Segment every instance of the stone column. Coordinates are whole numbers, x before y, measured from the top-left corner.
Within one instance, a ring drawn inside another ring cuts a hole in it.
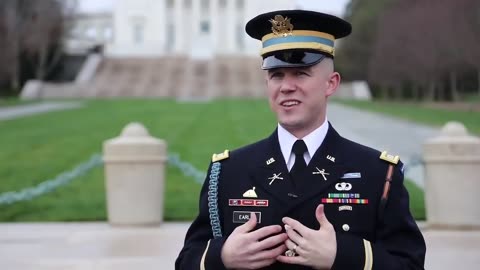
[[[443,128],[440,136],[427,141],[424,146],[425,176],[425,186],[427,221],[430,226],[434,227],[457,228],[480,228],[480,210],[478,198],[478,193],[480,190],[480,139],[468,134],[466,129],[461,123],[455,122],[449,122]]]
[[[174,16],[175,41],[174,46],[175,46],[174,50],[177,54],[181,54],[185,52],[184,39],[185,34],[184,31],[184,27],[183,22],[185,21],[189,22],[188,21],[184,15],[185,8],[183,5],[184,0],[175,0],[174,3],[174,10],[175,18]]]
[[[198,37],[200,34],[200,29],[201,13],[201,9],[200,0],[192,0],[192,15],[190,19],[189,17],[189,20],[192,25],[192,32],[189,34],[194,38]],[[195,43],[195,39],[191,40],[192,43]]]
[[[163,217],[164,186],[166,154],[166,142],[150,136],[146,128],[141,123],[129,123],[122,131],[119,137],[105,141],[103,146],[104,154],[106,184],[108,219],[109,223],[113,225],[158,225],[162,223]]]
[[[219,33],[219,21],[219,4],[218,0],[210,0],[209,18],[210,20],[210,43],[214,52],[214,54],[217,54],[218,50],[217,46],[218,42],[219,38],[220,40]]]
[[[237,19],[236,20],[237,16],[235,9],[236,1],[227,0],[226,7],[226,21],[224,22],[226,25],[226,33],[225,37],[222,37],[225,39],[225,43],[226,49],[228,54],[236,53],[235,31],[235,26]]]

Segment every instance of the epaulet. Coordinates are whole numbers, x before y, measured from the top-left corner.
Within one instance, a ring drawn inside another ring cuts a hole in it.
[[[223,153],[219,153],[219,154],[214,153],[212,156],[212,162],[215,162],[223,160],[229,158],[229,150],[225,150]]]
[[[388,162],[396,165],[397,164],[398,164],[400,157],[398,156],[394,156],[387,153],[387,151],[383,151],[380,156],[380,159],[384,160]]]

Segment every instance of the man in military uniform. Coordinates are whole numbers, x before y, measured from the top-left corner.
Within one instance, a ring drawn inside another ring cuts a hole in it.
[[[403,184],[403,166],[398,157],[379,152],[341,137],[327,120],[326,113],[327,100],[338,88],[341,76],[333,69],[334,41],[351,33],[350,23],[334,16],[310,11],[290,10],[271,12],[257,16],[247,23],[246,30],[251,37],[262,41],[263,68],[265,72],[270,105],[278,120],[278,127],[268,138],[236,150],[214,155],[200,197],[199,213],[187,233],[184,246],[176,262],[176,269],[350,269],[424,269],[425,242],[409,210],[408,194]]]

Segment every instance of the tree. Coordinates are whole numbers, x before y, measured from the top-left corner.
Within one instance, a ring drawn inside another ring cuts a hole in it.
[[[59,0],[2,0],[0,3],[0,31],[2,34],[0,40],[0,46],[3,58],[8,65],[1,72],[0,78],[7,78],[7,84],[10,88],[14,88],[18,91],[25,80],[32,78],[43,79],[58,61],[61,55],[61,42],[63,30],[63,21],[65,13],[64,5],[68,2]]]
[[[458,7],[462,10],[462,19],[456,21],[457,25],[456,29],[459,37],[458,44],[462,44],[463,48],[459,49],[458,52],[464,53],[464,57],[469,65],[476,69],[477,79],[477,94],[480,95],[480,51],[478,48],[480,44],[480,1],[476,0],[458,0],[457,3]]]
[[[458,100],[459,94],[457,85],[459,74],[465,71],[465,67],[469,62],[478,67],[478,41],[478,35],[473,35],[468,31],[477,31],[478,27],[472,28],[473,23],[468,23],[462,18],[463,14],[467,14],[474,0],[460,0],[455,2],[448,0],[424,0],[420,1],[408,0],[394,0],[386,9],[380,17],[376,39],[374,45],[374,52],[368,66],[368,78],[370,82],[396,89],[396,97],[406,96],[405,85],[410,89],[415,89],[412,96],[416,98],[450,100]],[[477,13],[471,17],[478,18],[480,14],[477,7]]]
[[[352,34],[341,41],[338,48],[335,61],[338,69],[346,80],[364,80],[367,76],[367,72],[366,68],[373,52],[372,47],[376,37],[376,28],[377,22],[386,5],[391,0],[352,0],[347,7],[345,19],[351,23],[353,28]]]

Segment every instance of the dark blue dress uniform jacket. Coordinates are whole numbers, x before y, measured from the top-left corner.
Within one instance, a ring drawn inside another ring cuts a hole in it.
[[[424,269],[424,260],[426,249],[424,240],[409,210],[409,196],[403,184],[402,163],[398,164],[395,168],[388,201],[384,209],[383,216],[379,215],[380,202],[389,163],[379,158],[380,152],[341,137],[330,124],[326,137],[308,165],[308,172],[325,169],[327,180],[324,180],[321,174],[306,174],[304,179],[295,184],[289,177],[288,170],[281,152],[276,131],[268,138],[236,150],[230,153],[230,157],[221,161],[221,168],[218,190],[218,200],[220,219],[223,237],[213,239],[207,203],[208,175],[200,195],[199,214],[187,232],[184,246],[176,260],[175,269],[189,270],[196,269],[218,270],[225,269],[221,259],[221,249],[226,239],[240,223],[233,223],[234,211],[248,211],[261,212],[261,221],[257,228],[274,224],[283,225],[281,218],[287,216],[293,218],[313,229],[319,229],[319,225],[315,217],[315,209],[329,193],[358,193],[361,199],[368,199],[368,204],[324,203],[326,216],[336,229],[337,253],[332,269],[348,270],[365,269],[399,270],[404,269]],[[258,198],[270,201],[268,207],[229,206],[229,199],[242,199],[242,194],[254,188]],[[303,266],[282,264],[278,262],[264,269],[311,269]],[[337,183],[350,183],[353,187],[348,191],[340,191],[335,187]],[[346,173],[361,173],[361,178],[340,179]],[[276,180],[269,186],[269,178],[280,172],[284,180]],[[346,206],[341,209],[352,207],[350,211],[340,211],[340,206]],[[272,158],[276,161],[267,165],[266,161]]]

